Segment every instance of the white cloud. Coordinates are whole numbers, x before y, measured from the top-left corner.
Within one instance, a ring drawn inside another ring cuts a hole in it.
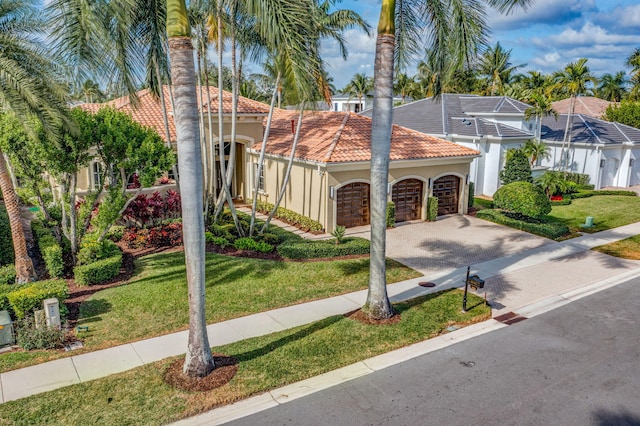
[[[514,9],[513,13],[508,15],[504,15],[492,9],[488,10],[488,22],[491,28],[495,30],[504,30],[521,29],[524,27],[537,24],[556,25],[566,23],[580,18],[589,12],[596,10],[595,0],[537,0],[534,5],[530,7],[525,11],[521,9]]]

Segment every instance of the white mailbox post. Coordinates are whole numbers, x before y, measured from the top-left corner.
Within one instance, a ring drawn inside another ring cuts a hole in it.
[[[46,319],[47,326],[61,328],[61,323],[59,307],[59,303],[58,299],[54,298],[50,298],[43,301],[44,308]]]

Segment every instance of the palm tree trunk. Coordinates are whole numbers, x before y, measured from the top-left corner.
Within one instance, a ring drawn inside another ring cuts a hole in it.
[[[295,153],[299,139],[301,129],[304,110],[300,109],[296,131],[293,142],[290,156],[289,160],[283,181],[279,192],[278,197],[268,217],[260,231],[260,235],[264,233],[278,208],[285,193],[289,180],[294,158],[295,158]]]
[[[372,119],[371,144],[371,229],[370,274],[367,299],[363,309],[370,318],[377,319],[389,318],[395,314],[388,298],[386,286],[386,265],[385,261],[386,241],[386,215],[388,176],[392,123],[393,72],[395,40],[394,34],[395,30],[394,22],[395,4],[394,0],[383,0],[377,39],[374,72],[374,95]]]
[[[270,131],[273,116],[274,108],[281,76],[280,71],[278,73],[272,97],[266,125],[264,131],[258,163],[258,167],[254,181],[251,218],[250,225],[249,236],[252,236],[255,224],[257,205],[257,201],[259,189],[259,182],[257,182],[262,174],[264,166],[264,159],[266,150],[266,146]]]
[[[34,281],[36,277],[33,263],[28,254],[24,231],[22,225],[18,200],[8,171],[6,162],[3,153],[0,151],[0,186],[8,215],[13,243],[15,258],[16,279],[17,283],[24,283]]]
[[[171,67],[171,74],[175,92],[175,102],[174,117],[177,136],[179,169],[181,176],[181,199],[183,223],[183,237],[189,301],[189,328],[188,343],[183,370],[184,375],[195,377],[203,377],[209,374],[215,367],[207,334],[205,314],[205,251],[203,205],[202,153],[200,147],[198,112],[195,84],[195,72],[192,45],[186,7],[184,0],[167,0],[167,28]]]

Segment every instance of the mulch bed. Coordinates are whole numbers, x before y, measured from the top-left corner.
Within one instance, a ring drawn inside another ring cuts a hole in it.
[[[217,353],[213,355],[215,368],[211,373],[204,377],[200,378],[188,377],[183,374],[184,357],[181,357],[172,362],[164,374],[164,381],[174,387],[182,390],[196,392],[208,391],[222,386],[230,381],[236,374],[238,370],[238,363],[235,358]]]
[[[383,319],[372,319],[367,316],[361,309],[358,309],[345,314],[344,316],[348,318],[359,322],[366,325],[380,325],[395,324],[401,322],[401,315],[398,313],[389,318]]]

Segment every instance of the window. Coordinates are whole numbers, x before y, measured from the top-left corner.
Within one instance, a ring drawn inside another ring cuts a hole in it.
[[[265,189],[264,184],[264,167],[262,168],[261,173],[258,177],[258,173],[259,165],[258,163],[254,163],[254,185],[257,185],[258,190],[262,192],[264,192]]]
[[[101,186],[101,178],[102,168],[100,163],[96,162],[94,162],[92,167],[93,177],[93,189],[99,189]]]

